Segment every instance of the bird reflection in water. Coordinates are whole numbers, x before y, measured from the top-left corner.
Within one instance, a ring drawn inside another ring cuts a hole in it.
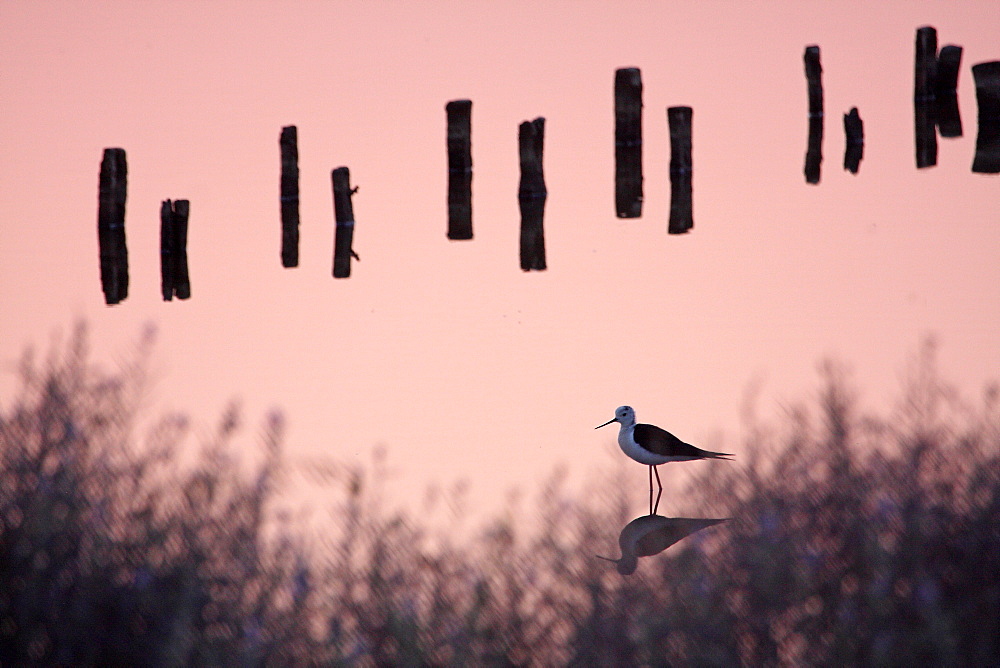
[[[625,526],[620,533],[619,543],[622,556],[617,559],[595,555],[602,559],[615,563],[619,574],[626,575],[634,573],[638,563],[638,558],[658,554],[684,538],[702,529],[724,522],[728,519],[672,518],[656,515],[646,515],[637,518]]]

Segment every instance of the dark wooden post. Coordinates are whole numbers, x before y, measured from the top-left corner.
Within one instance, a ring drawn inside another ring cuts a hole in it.
[[[671,149],[671,157],[669,170],[671,187],[671,198],[668,230],[668,234],[683,234],[693,228],[692,189],[693,164],[692,159],[692,108],[687,106],[668,107],[667,112]]]
[[[164,300],[168,301],[172,300],[174,293],[174,277],[176,270],[176,265],[174,251],[175,227],[174,223],[172,201],[168,199],[161,203],[160,217],[161,221],[160,232],[161,285],[161,293]]]
[[[939,52],[936,65],[936,76],[934,88],[937,126],[941,136],[945,138],[961,137],[963,132],[957,97],[957,87],[962,55],[962,47],[954,45],[945,45]]]
[[[180,299],[190,299],[191,293],[186,246],[188,230],[189,210],[189,200],[176,200],[173,204],[175,231],[175,246],[177,253],[175,276],[175,294]]]
[[[642,150],[642,87],[640,70],[636,68],[622,68],[616,70],[615,85],[615,153],[616,175],[616,213],[618,218],[636,218],[641,216],[643,199]]]
[[[971,68],[975,82],[978,108],[978,130],[975,155],[972,171],[978,173],[1000,173],[1000,60],[976,64]]]
[[[282,128],[279,141],[281,160],[280,200],[281,212],[282,236],[281,254],[282,266],[286,268],[298,267],[299,226],[300,222],[299,205],[299,177],[297,139],[297,127],[293,125]]]
[[[190,285],[186,252],[186,245],[189,210],[189,200],[172,201],[168,199],[161,204],[161,288],[163,299],[170,302],[175,295],[181,300],[190,298]]]
[[[855,106],[843,118],[846,141],[845,142],[844,169],[849,171],[853,174],[857,174],[860,163],[863,157],[864,141],[863,123]]]
[[[916,34],[915,55],[914,104],[916,162],[918,169],[936,165],[937,153],[936,123],[934,109],[934,93],[937,65],[937,36],[934,27],[926,26],[918,29]]]
[[[124,224],[127,190],[127,166],[125,149],[120,148],[105,148],[100,170],[98,225],[100,268],[102,287],[107,305],[116,304],[127,298],[129,281],[128,266],[128,257]]]
[[[807,81],[809,112],[809,129],[804,171],[806,182],[810,184],[818,184],[820,180],[822,156],[822,144],[824,128],[824,107],[822,83],[822,69],[820,61],[820,46],[812,45],[806,47],[804,54],[805,73]]]
[[[346,278],[350,276],[351,258],[360,259],[353,250],[354,212],[351,198],[358,188],[352,189],[350,185],[350,176],[348,167],[337,167],[331,173],[336,226],[333,265],[333,277],[338,278]]]
[[[519,129],[520,181],[518,194],[519,206],[521,214],[520,240],[520,268],[525,271],[546,269],[543,223],[544,210],[547,194],[543,172],[544,118],[540,117],[520,124]]]
[[[471,188],[472,176],[471,135],[471,100],[456,100],[446,103],[447,122],[447,149],[449,174],[448,197],[448,228],[447,237],[452,240],[467,240],[473,238],[472,223]]]

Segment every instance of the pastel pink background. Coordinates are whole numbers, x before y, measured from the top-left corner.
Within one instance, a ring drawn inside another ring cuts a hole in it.
[[[970,65],[1000,58],[1000,9],[995,2],[345,2],[65,2],[8,0],[0,5],[0,361],[0,402],[16,388],[13,363],[26,345],[44,346],[79,317],[89,323],[98,360],[119,360],[149,321],[159,328],[151,411],[184,410],[206,431],[230,398],[240,397],[252,424],[274,405],[287,412],[289,457],[327,455],[347,464],[368,462],[374,446],[386,445],[397,501],[405,504],[428,483],[467,479],[484,509],[498,503],[509,486],[530,490],[560,461],[578,477],[619,461],[611,430],[593,431],[620,403],[702,447],[740,453],[745,429],[740,417],[748,387],[756,387],[763,417],[815,391],[817,361],[830,355],[850,363],[865,406],[881,408],[895,395],[902,369],[924,335],[937,336],[944,372],[973,397],[1000,369],[1000,179],[971,173],[977,110]],[[917,26],[937,26],[940,41],[965,47],[958,89],[965,137],[939,141],[939,166],[918,172],[913,159],[913,40]],[[641,220],[614,218],[612,83],[616,67],[640,66],[645,88],[645,208]],[[131,283],[127,302],[107,308],[100,289],[96,223],[98,170],[103,147],[125,147],[129,165],[127,228]],[[545,222],[548,272],[524,274],[518,266],[517,124],[546,116],[545,171],[549,192]],[[446,240],[445,102],[473,99],[474,242]],[[694,107],[694,231],[685,237],[667,237],[669,147],[665,107],[683,104]],[[193,298],[164,304],[159,295],[158,205],[165,198],[192,200],[188,252]],[[278,135],[288,123],[299,126],[302,216],[299,268],[285,271],[279,263]],[[810,43],[821,45],[827,116],[822,183],[808,187],[802,174],[807,126],[802,51]],[[349,280],[330,278],[333,225],[329,170],[344,164],[352,169],[358,262]],[[859,176],[844,172],[841,116],[854,105],[865,122],[866,146]],[[645,499],[645,469],[633,465],[636,503]]]

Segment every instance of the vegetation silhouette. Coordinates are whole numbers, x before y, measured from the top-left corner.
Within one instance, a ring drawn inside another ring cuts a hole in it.
[[[239,411],[229,409],[187,463],[179,453],[192,431],[182,417],[166,416],[140,434],[148,341],[112,372],[91,362],[83,328],[40,363],[26,353],[19,366],[21,389],[0,408],[0,664],[261,666],[295,664],[537,664],[662,665],[815,664],[992,665],[1000,652],[1000,392],[991,387],[975,405],[965,403],[939,379],[931,343],[921,348],[897,409],[884,419],[862,416],[842,370],[827,364],[818,399],[793,408],[781,429],[756,426],[734,467],[708,467],[690,481],[684,512],[733,518],[709,531],[697,532],[623,578],[593,556],[609,552],[631,509],[612,479],[596,494],[570,495],[555,474],[540,490],[536,520],[529,529],[508,511],[468,539],[435,532],[409,516],[380,511],[364,470],[330,479],[337,520],[316,547],[307,550],[301,532],[274,509],[289,468],[281,453],[281,416],[269,416],[261,433],[258,468],[236,467],[228,452],[241,437]]]

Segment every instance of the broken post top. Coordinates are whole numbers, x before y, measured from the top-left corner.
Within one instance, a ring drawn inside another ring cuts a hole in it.
[[[636,68],[624,68],[616,70],[615,87],[616,144],[620,146],[633,146],[640,145],[642,140],[641,125],[642,97],[642,86],[640,70]]]
[[[691,129],[693,110],[688,106],[676,106],[667,108],[668,125],[671,147],[671,157],[670,170],[672,174],[691,170],[692,162],[691,152],[692,148]]]
[[[281,184],[282,190],[281,196],[285,198],[298,196],[298,164],[297,131],[296,126],[287,126],[282,128],[279,141],[282,173],[281,174],[282,180]]]
[[[863,141],[863,123],[860,117],[857,107],[852,107],[849,113],[843,115],[846,136],[849,142],[856,142]]]
[[[943,46],[938,54],[935,87],[935,93],[939,96],[956,94],[958,80],[963,50],[961,46],[951,45]]]
[[[979,106],[979,117],[981,121],[987,121],[993,123],[1000,123],[1000,119],[997,115],[1000,111],[1000,61],[992,61],[975,64],[971,67],[976,87],[977,99]]]
[[[972,71],[975,83],[978,108],[978,127],[975,156],[972,167],[973,173],[1000,174],[1000,61],[978,63],[973,66]]]
[[[626,67],[616,69],[616,85],[627,86],[641,86],[641,70],[637,67]]]
[[[544,180],[542,163],[543,157],[545,117],[540,117],[530,121],[523,121],[519,127],[519,153],[521,169],[521,178],[519,188],[519,198],[546,197],[546,188]]]
[[[282,127],[279,142],[282,166],[282,177],[297,177],[298,167],[297,129],[295,125]]]
[[[448,102],[445,107],[448,121],[450,126],[455,123],[461,123],[465,124],[469,123],[471,116],[472,101],[467,99],[461,99],[459,100],[453,100]]]
[[[933,99],[936,80],[937,64],[937,36],[936,29],[930,26],[923,26],[916,31],[915,48],[915,58],[914,99],[918,101]]]
[[[455,131],[459,135],[463,134],[459,130],[466,128],[471,124],[471,113],[472,101],[467,99],[449,101],[445,106],[447,116],[449,131],[449,139],[451,135],[453,127]]]
[[[351,198],[354,192],[350,185],[350,173],[348,167],[342,166],[333,170],[331,174],[334,195],[335,215],[338,224],[349,224],[354,222],[353,208]]]
[[[820,60],[820,47],[816,45],[806,46],[803,58],[808,89],[809,109],[810,116],[821,116],[823,112],[822,68]]]
[[[674,106],[667,108],[668,122],[681,123],[689,123],[693,113],[692,107],[688,106]]]
[[[446,105],[446,111],[449,113],[463,113],[471,108],[472,102],[470,99],[459,99],[450,101]]]
[[[282,128],[279,141],[283,170],[293,170],[297,173],[298,167],[297,130],[296,126],[286,126]]]
[[[109,147],[104,149],[102,161],[112,160],[110,161],[124,161],[126,154],[125,149],[118,147]]]
[[[447,103],[446,107],[447,121],[447,142],[449,165],[449,171],[471,171],[471,100],[455,100]]]
[[[126,153],[123,148],[105,148],[104,151],[100,170],[99,189],[102,196],[110,197],[117,203],[123,204],[126,198],[127,166]]]
[[[615,81],[615,114],[619,124],[616,130],[616,142],[628,141],[641,142],[642,83],[640,68],[621,68],[616,70]],[[632,123],[639,123],[636,125],[629,125]]]

